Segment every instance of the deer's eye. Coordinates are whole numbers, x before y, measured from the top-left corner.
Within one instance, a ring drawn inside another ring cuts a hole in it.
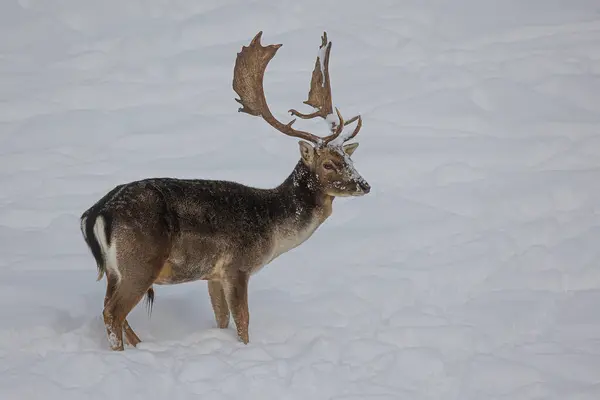
[[[323,166],[325,170],[330,170],[330,171],[335,169],[332,163],[326,162],[328,163],[324,163]]]

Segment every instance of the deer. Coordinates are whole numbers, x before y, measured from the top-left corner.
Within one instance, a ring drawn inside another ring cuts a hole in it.
[[[201,179],[149,178],[117,185],[81,215],[80,221],[83,238],[96,262],[99,282],[106,274],[106,291],[102,315],[110,349],[123,352],[125,343],[135,348],[141,341],[127,321],[127,316],[146,295],[151,313],[154,297],[154,285],[171,285],[202,280],[206,281],[217,328],[227,329],[232,315],[236,327],[238,341],[249,344],[249,320],[248,287],[250,277],[281,255],[305,242],[332,213],[332,204],[336,197],[364,196],[370,192],[370,186],[354,167],[351,157],[359,143],[346,143],[358,134],[363,125],[360,114],[345,122],[338,108],[333,108],[329,70],[329,60],[332,44],[324,32],[312,75],[308,99],[304,103],[316,110],[308,115],[291,108],[288,113],[302,119],[322,118],[327,124],[330,133],[325,137],[291,127],[297,118],[285,124],[274,117],[267,104],[263,84],[264,74],[268,64],[282,44],[261,45],[262,30],[237,54],[233,74],[233,88],[239,97],[234,99],[242,105],[237,111],[261,118],[280,133],[299,139],[300,157],[292,171],[282,183],[273,188],[258,188],[231,181]],[[356,126],[351,132],[343,129],[356,120]]]

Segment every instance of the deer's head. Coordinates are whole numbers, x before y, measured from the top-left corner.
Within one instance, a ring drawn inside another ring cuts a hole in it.
[[[325,193],[332,196],[361,196],[369,193],[370,189],[369,185],[356,170],[350,157],[358,146],[358,143],[347,144],[339,147],[333,147],[329,146],[321,147],[318,146],[314,147],[309,143],[304,141],[300,141],[300,150],[302,162],[314,173]]]
[[[313,71],[308,99],[304,103],[313,107],[316,111],[309,114],[304,114],[292,109],[288,112],[302,119],[322,118],[328,123],[331,134],[325,137],[292,128],[295,119],[285,124],[276,119],[270,111],[265,98],[263,85],[264,73],[269,62],[275,55],[281,44],[262,46],[260,42],[262,34],[262,30],[254,37],[249,46],[243,46],[241,51],[237,56],[234,71],[233,88],[241,98],[236,100],[243,106],[238,110],[254,116],[260,116],[275,129],[289,136],[300,138],[300,152],[302,161],[315,175],[324,191],[331,196],[359,196],[369,193],[371,187],[354,168],[351,156],[358,146],[358,143],[345,144],[358,134],[362,126],[362,119],[360,114],[345,122],[338,109],[333,107],[328,67],[331,44],[327,39],[327,33],[323,34],[322,41]],[[356,128],[350,132],[344,132],[344,128],[357,120]]]

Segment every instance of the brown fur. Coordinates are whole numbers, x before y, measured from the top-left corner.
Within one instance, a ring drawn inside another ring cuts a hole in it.
[[[173,269],[172,264],[168,261],[163,264],[162,268],[161,268],[158,276],[154,282],[156,284],[168,284],[172,283],[173,277]]]
[[[219,328],[224,329],[228,327],[230,318],[230,313],[224,291],[221,281],[217,280],[210,280],[208,283],[208,289],[211,302],[217,324]]]

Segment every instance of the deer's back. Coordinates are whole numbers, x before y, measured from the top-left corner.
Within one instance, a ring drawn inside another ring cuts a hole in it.
[[[157,217],[167,226],[172,235],[184,232],[193,232],[197,234],[216,235],[225,235],[243,242],[254,236],[266,233],[271,225],[279,219],[286,217],[287,208],[272,189],[259,189],[228,181],[188,180],[169,178],[154,178],[129,183],[116,188],[103,203],[101,212],[111,214],[115,224],[127,224],[130,228],[149,229],[146,225],[156,223]]]

